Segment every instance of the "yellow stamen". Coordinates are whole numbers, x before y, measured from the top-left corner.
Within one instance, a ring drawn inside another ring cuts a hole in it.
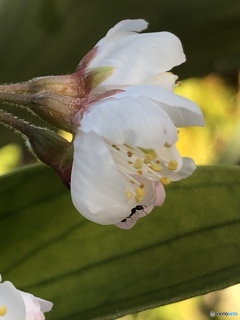
[[[135,200],[137,203],[141,203],[143,199],[145,193],[144,186],[142,183],[138,188],[135,189],[135,195],[136,193]]]
[[[135,200],[137,203],[141,203],[143,199],[143,197],[137,197],[136,195]]]
[[[169,160],[168,168],[171,170],[176,170],[178,166],[178,165],[177,161],[173,160],[171,160],[170,162]]]
[[[142,173],[142,170],[139,170],[137,171],[139,175],[142,175],[143,171]]]
[[[143,160],[138,158],[138,159],[135,160],[133,167],[136,169],[141,169],[143,164]]]
[[[145,191],[144,188],[139,187],[137,188],[136,188],[135,192],[137,197],[142,197],[143,199]]]
[[[128,161],[128,164],[133,164],[133,162],[132,161]]]
[[[171,145],[167,143],[166,144],[165,142],[164,147],[169,148],[171,147]]]
[[[149,168],[156,172],[160,172],[162,170],[162,166],[159,164],[154,164],[150,166],[149,167]]]
[[[152,157],[152,159],[156,159],[157,157],[157,153],[154,151],[156,150],[150,149],[139,148],[140,150],[146,154],[150,154]]]
[[[171,180],[170,179],[166,177],[162,177],[161,179],[160,177],[160,181],[163,185],[167,185],[171,183]]]
[[[127,153],[128,157],[132,157],[133,156],[133,152],[129,151]]]
[[[115,144],[112,144],[112,147],[117,150],[120,151],[119,147]]]
[[[128,200],[130,200],[132,196],[132,193],[130,191],[126,191],[126,195]]]
[[[5,316],[7,313],[7,307],[3,305],[4,306],[0,306],[0,316]]]
[[[144,164],[145,163],[146,164],[150,163],[153,159],[153,156],[150,154],[149,153],[145,154]]]
[[[176,86],[181,87],[181,81],[177,81],[176,84]]]

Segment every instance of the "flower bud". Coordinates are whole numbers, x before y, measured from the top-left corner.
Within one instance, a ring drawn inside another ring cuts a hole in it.
[[[0,86],[0,101],[4,103],[15,104],[13,105],[24,107],[33,112],[47,122],[56,127],[72,133],[74,132],[75,126],[72,120],[73,120],[74,115],[84,107],[84,102],[92,90],[113,73],[114,68],[110,67],[98,67],[88,70],[85,75],[85,69],[81,69],[74,73],[74,74],[62,76],[51,76],[35,78],[27,82]]]
[[[69,187],[70,183],[71,170],[72,166],[72,144],[57,134],[47,129],[31,125],[23,120],[13,116],[10,114],[0,110],[0,121],[6,125],[12,128],[21,133],[24,137],[31,150],[36,157],[44,163],[51,167],[57,172],[64,184]]]

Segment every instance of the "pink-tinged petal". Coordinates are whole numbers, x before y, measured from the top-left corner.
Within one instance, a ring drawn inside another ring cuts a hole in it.
[[[180,40],[174,35],[168,32],[157,32],[159,33],[137,34],[131,34],[126,36],[122,36],[100,47],[97,54],[90,63],[88,67],[91,68],[106,66],[115,67],[115,72],[100,85],[110,85],[118,87],[119,86],[136,84],[144,82],[160,73],[171,70],[175,66],[185,62],[185,57]]]
[[[125,219],[127,221],[121,221],[115,225],[121,229],[128,230],[130,229],[137,223],[138,219],[145,217],[147,217],[149,213],[153,210],[154,206],[146,206],[148,207],[143,206],[143,209],[137,210],[137,212],[129,218]]]
[[[92,131],[108,140],[118,144],[127,144],[132,146],[136,146],[144,148],[151,148],[155,149],[160,147],[167,143],[171,145],[177,141],[177,130],[168,115],[153,101],[143,98],[126,97],[121,99],[113,98],[104,99],[95,104],[85,113],[80,125],[81,130],[87,133]]]
[[[25,320],[26,318],[26,312],[25,305],[21,296],[17,289],[14,286],[11,282],[7,281],[0,283],[0,307],[5,308],[6,308],[6,314],[1,317],[0,318],[1,318],[5,320]]]
[[[125,92],[120,93],[115,96],[115,98],[132,97],[138,98],[143,97],[150,99],[156,102],[169,116],[177,127],[190,126],[204,126],[204,120],[203,115],[197,104],[192,101],[188,99],[173,93],[159,86],[153,85],[144,85],[146,84],[129,87],[125,89]]]
[[[93,132],[86,133],[78,132],[74,141],[74,158],[71,179],[71,194],[73,202],[76,208],[83,216],[92,221],[101,224],[114,224],[120,221],[129,215],[131,208],[127,202],[126,195],[125,181],[119,171],[118,171],[108,147],[104,139]]]
[[[166,196],[165,194],[165,190],[163,186],[160,182],[156,182],[155,185],[155,189],[156,197],[155,206],[162,206],[162,205],[164,202]]]
[[[42,313],[50,311],[52,309],[53,303],[49,301],[33,296],[35,295],[18,290],[19,294],[20,293],[25,305],[26,309],[26,320],[44,320],[45,318],[44,314]]]
[[[139,217],[140,216],[136,215],[132,217],[127,219],[126,222],[123,222],[121,221],[115,224],[118,228],[125,230],[128,230],[132,228],[136,223],[139,218]]]

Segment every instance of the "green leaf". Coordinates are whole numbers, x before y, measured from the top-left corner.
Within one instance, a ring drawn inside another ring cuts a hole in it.
[[[88,221],[75,211],[71,202],[69,192],[59,181],[54,172],[43,166],[32,166],[20,170],[0,178],[0,252],[1,262],[0,271],[5,279],[12,281],[18,288],[54,302],[54,309],[47,315],[47,319],[69,320],[112,319],[121,315],[180,300],[234,284],[240,281],[240,246],[239,242],[240,226],[240,167],[199,167],[193,176],[180,182],[173,183],[166,188],[167,197],[164,205],[148,216],[140,220],[134,228],[128,231],[121,230],[114,226],[101,226]]]

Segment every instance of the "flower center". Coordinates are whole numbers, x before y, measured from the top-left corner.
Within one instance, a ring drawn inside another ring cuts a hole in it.
[[[5,316],[7,313],[7,307],[3,305],[4,306],[0,306],[0,316]]]
[[[173,160],[168,161],[161,159],[161,155],[157,154],[156,150],[150,149],[145,149],[137,147],[133,147],[128,145],[110,144],[113,157],[117,165],[118,169],[125,177],[127,182],[126,195],[129,201],[134,195],[136,203],[142,203],[145,193],[144,184],[138,181],[138,177],[143,177],[151,181],[160,181],[164,185],[170,184],[171,180],[166,175],[167,171],[173,171],[177,169],[178,165],[177,161]]]

